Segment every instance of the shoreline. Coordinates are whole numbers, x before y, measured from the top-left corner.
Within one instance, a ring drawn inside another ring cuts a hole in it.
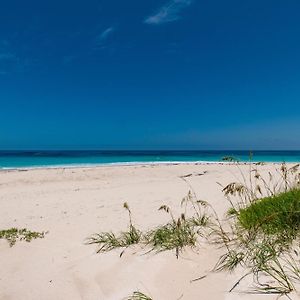
[[[153,161],[151,162],[122,162],[110,163],[88,164],[78,164],[56,165],[50,165],[32,166],[10,167],[0,167],[0,172],[7,171],[17,171],[40,170],[49,170],[72,169],[89,169],[107,167],[127,167],[142,166],[163,166],[186,165],[244,165],[251,165],[249,164],[258,165],[263,165],[267,164],[272,165],[279,165],[283,163],[290,164],[299,164],[300,162],[276,162],[278,161],[270,162],[265,162],[255,161],[247,162],[239,161],[241,162],[211,161],[161,161],[157,162]]]

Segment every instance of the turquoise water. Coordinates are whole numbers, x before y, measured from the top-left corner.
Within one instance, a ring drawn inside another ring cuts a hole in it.
[[[249,151],[0,151],[0,168],[17,168],[40,167],[70,166],[91,165],[138,163],[181,162],[220,162],[224,156],[233,156],[241,161],[245,162],[249,161]],[[300,151],[253,151],[253,161],[258,162],[300,162]]]

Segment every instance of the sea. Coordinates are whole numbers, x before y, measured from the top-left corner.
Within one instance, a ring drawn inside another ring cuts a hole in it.
[[[196,162],[200,163],[204,162],[209,163],[213,163],[222,162],[224,157],[233,157],[241,162],[275,162],[279,163],[283,162],[300,163],[300,151],[252,151],[250,156],[248,151],[227,150],[225,151],[200,151],[196,150],[182,151],[177,150],[143,151],[122,151],[118,150],[110,151],[88,150],[80,151],[76,150],[60,151],[48,151],[44,150],[40,151],[0,151],[0,169],[44,168],[92,166],[111,165],[146,164],[181,163],[192,163]]]

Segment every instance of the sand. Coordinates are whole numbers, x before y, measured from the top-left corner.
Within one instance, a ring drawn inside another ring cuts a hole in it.
[[[163,204],[167,204],[173,209],[175,214],[180,212],[180,202],[190,188],[179,176],[193,174],[186,178],[193,186],[199,198],[207,200],[222,218],[229,207],[218,183],[225,185],[241,178],[241,171],[247,173],[249,166],[239,166],[224,164],[181,164],[179,165],[155,165],[121,166],[63,169],[41,169],[6,171],[0,171],[0,229],[16,227],[39,231],[48,231],[44,239],[35,240],[30,243],[20,242],[11,248],[5,240],[0,240],[0,300],[30,299],[35,300],[62,299],[113,300],[124,299],[134,291],[139,290],[151,296],[154,300],[203,299],[277,299],[275,295],[267,296],[243,294],[243,286],[239,287],[232,293],[228,292],[242,273],[238,271],[231,274],[210,272],[224,250],[203,241],[197,250],[185,250],[178,259],[172,251],[157,254],[153,252],[146,254],[147,250],[136,247],[126,250],[121,259],[119,250],[97,255],[95,245],[84,245],[85,239],[93,233],[104,231],[120,231],[128,226],[128,215],[122,206],[125,201],[129,204],[133,214],[134,223],[144,230],[148,229],[168,221],[170,217],[157,209]],[[265,172],[276,167],[269,164],[261,167]],[[208,275],[203,280],[192,281],[204,275]]]

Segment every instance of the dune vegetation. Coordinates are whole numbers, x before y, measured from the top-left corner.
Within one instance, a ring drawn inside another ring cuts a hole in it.
[[[247,208],[240,210],[238,219],[241,226],[248,230],[261,230],[267,234],[277,234],[284,233],[288,236],[294,237],[300,229],[300,189],[293,189],[287,192],[284,192],[274,196],[264,198],[252,204]]]
[[[44,238],[44,237],[46,233],[44,232],[37,232],[31,231],[25,228],[22,229],[14,228],[4,230],[0,230],[0,239],[6,239],[11,247],[15,245],[17,241],[23,241],[30,242],[34,239],[40,238]]]
[[[228,211],[228,217],[226,226],[230,228],[225,235],[223,229],[221,241],[225,247],[226,253],[219,260],[215,268],[216,271],[231,271],[237,267],[242,267],[246,272],[231,290],[235,289],[242,279],[248,276],[252,276],[254,285],[250,288],[250,292],[271,293],[286,295],[295,290],[300,281],[299,247],[297,241],[299,237],[300,205],[300,181],[299,164],[289,168],[283,163],[277,171],[277,177],[270,173],[267,179],[261,176],[258,169],[250,167],[248,185],[245,178],[243,183],[237,182],[228,185],[222,189],[230,203],[231,207]]]
[[[198,199],[191,185],[189,185],[190,190],[181,203],[182,213],[176,218],[168,206],[163,205],[158,209],[170,215],[170,221],[146,232],[142,232],[133,225],[131,212],[127,203],[123,205],[129,214],[129,225],[128,230],[117,235],[113,233],[100,233],[87,238],[87,244],[99,244],[98,252],[103,252],[118,248],[124,248],[120,256],[129,245],[137,244],[152,251],[158,252],[171,250],[175,251],[176,257],[180,258],[180,252],[187,248],[197,249],[200,237],[205,237],[208,242],[223,247],[224,253],[216,263],[213,272],[226,271],[232,271],[238,267],[243,269],[242,276],[232,287],[229,292],[233,291],[245,277],[252,276],[252,284],[247,292],[272,293],[282,295],[287,295],[296,289],[296,285],[300,283],[300,267],[299,260],[300,250],[297,242],[299,238],[300,222],[300,179],[299,164],[289,168],[284,162],[274,174],[268,173],[268,178],[263,177],[258,170],[259,164],[249,164],[249,175],[241,174],[242,181],[238,182],[233,182],[222,188],[223,193],[229,202],[230,208],[225,218],[220,218],[212,207],[205,201]],[[149,297],[136,291],[130,299],[150,299]],[[187,178],[182,179],[188,183]]]

